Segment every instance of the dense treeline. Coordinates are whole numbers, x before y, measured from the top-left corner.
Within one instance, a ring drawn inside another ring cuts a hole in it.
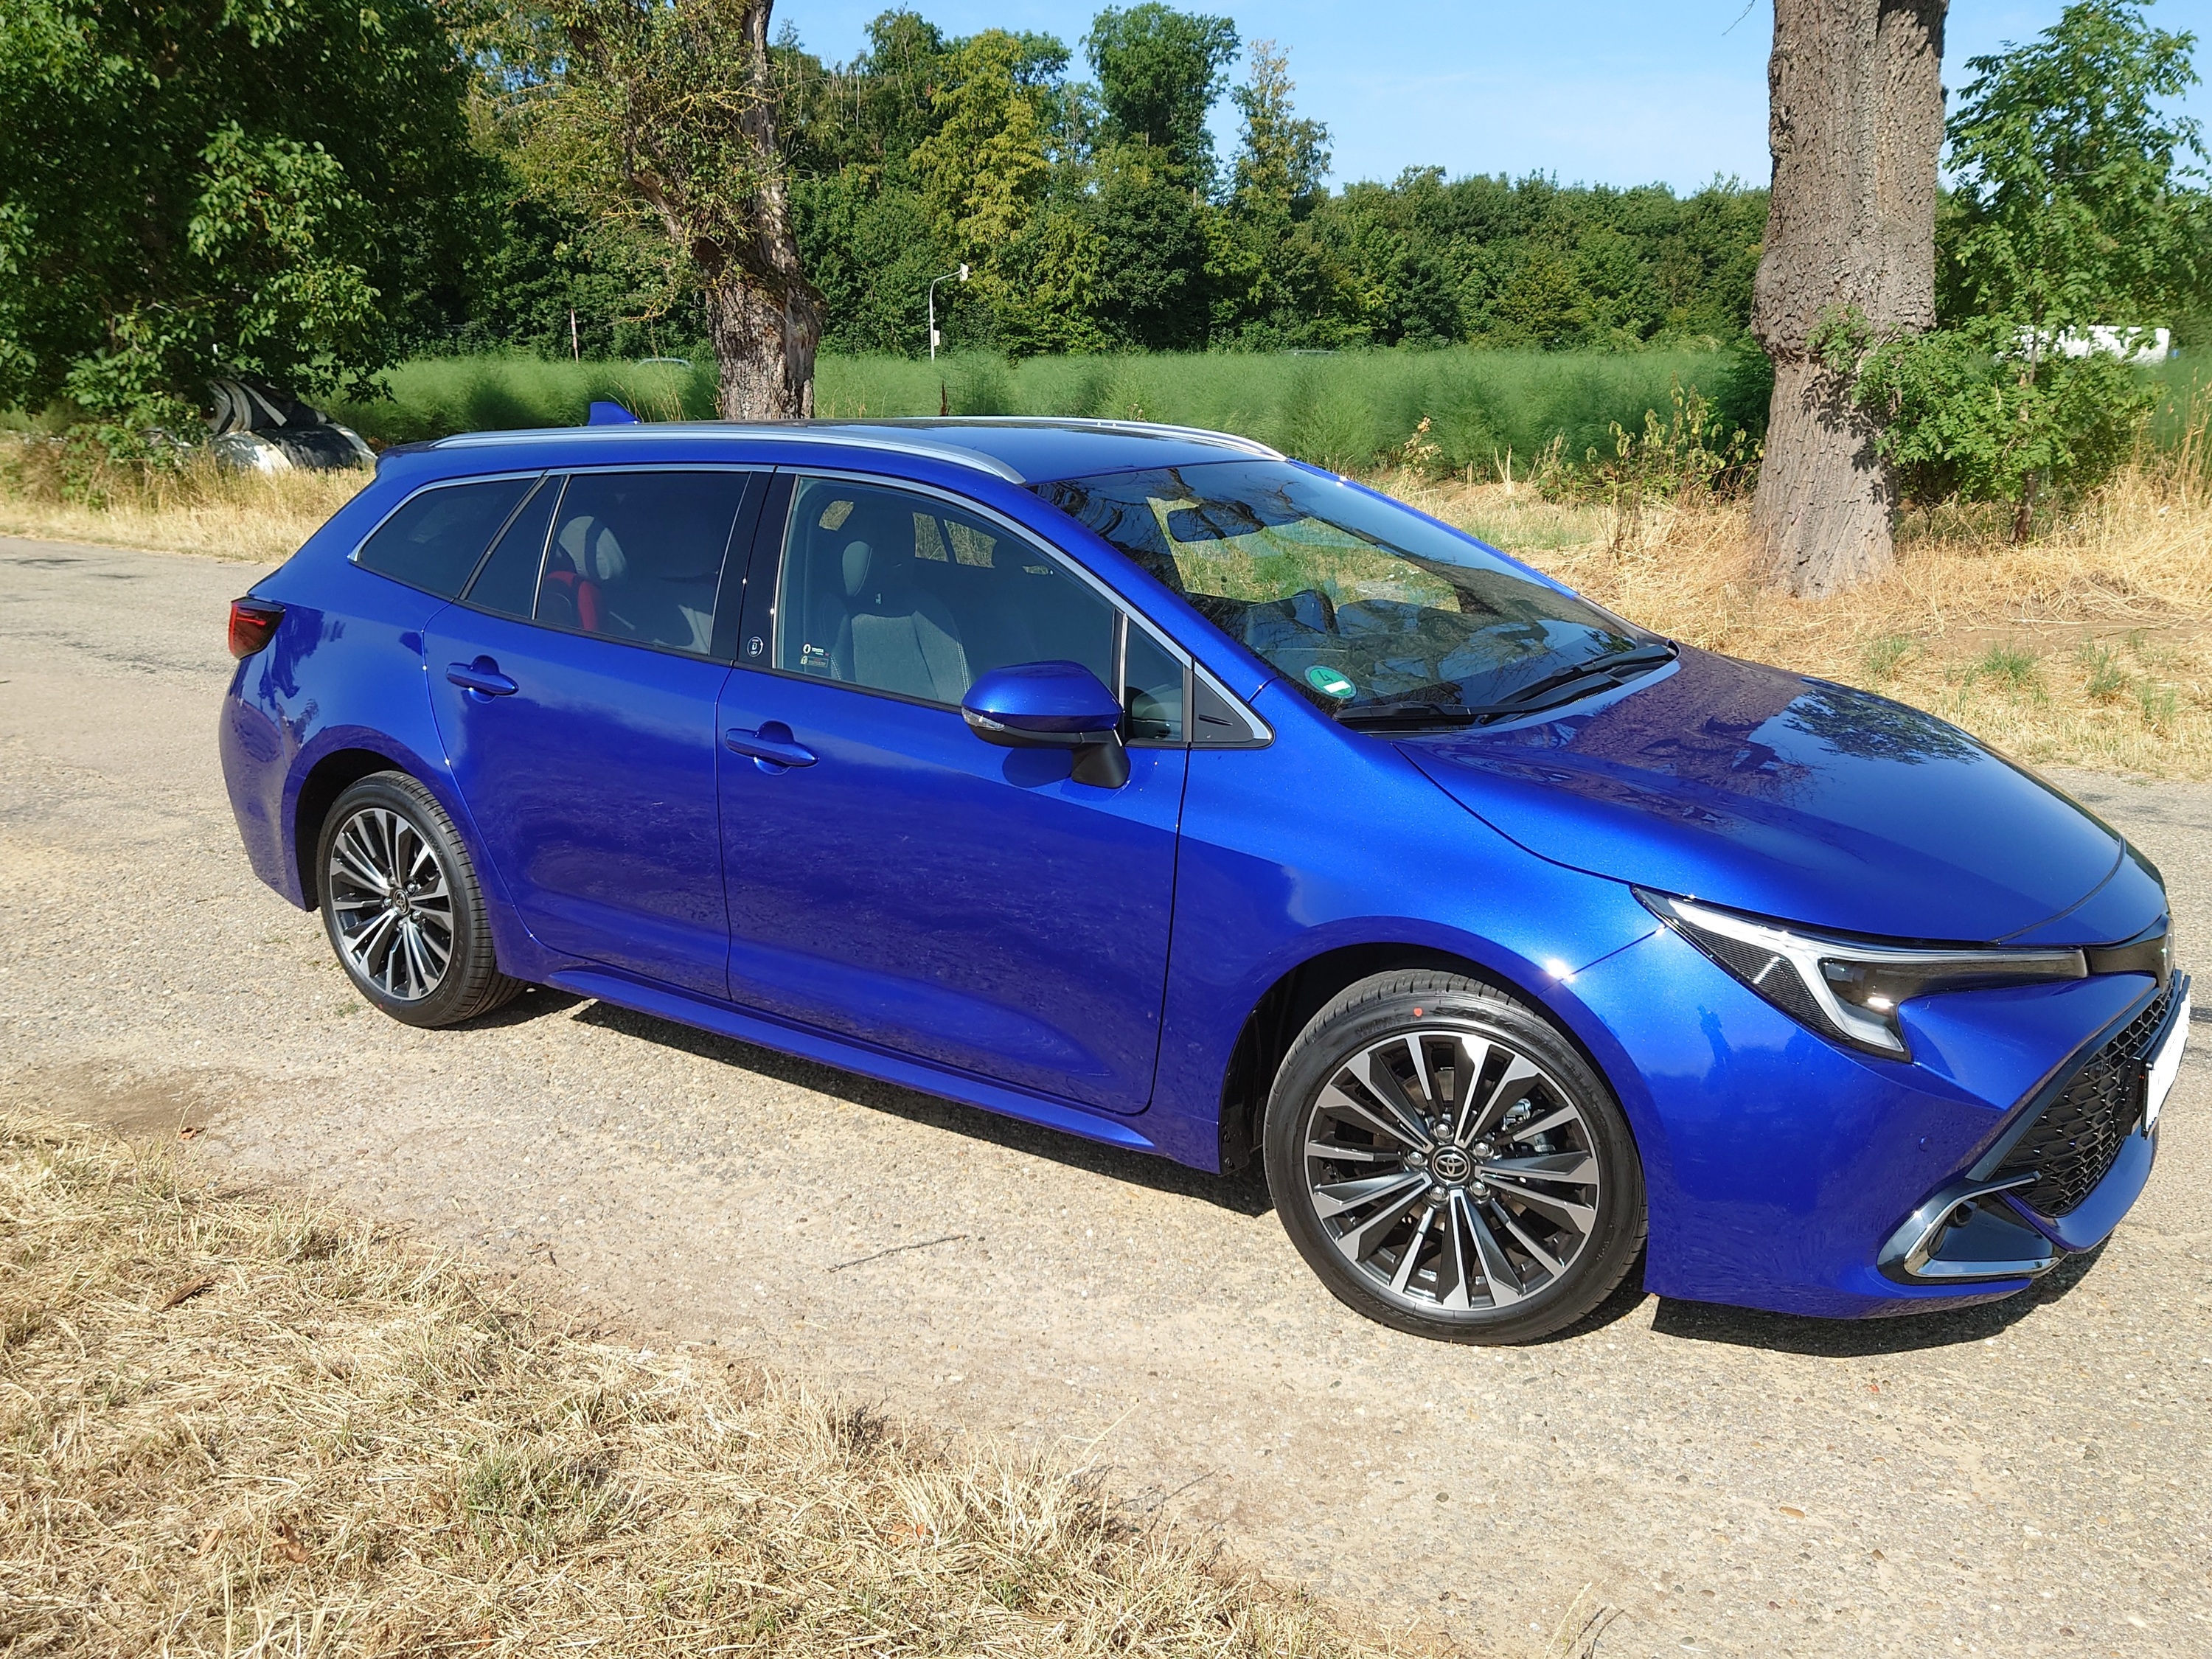
[[[1232,21],[1144,4],[1099,12],[1078,51],[1052,36],[993,31],[953,39],[915,11],[886,11],[870,27],[868,48],[848,64],[825,64],[787,28],[775,52],[794,212],[808,276],[824,297],[826,350],[915,355],[927,351],[928,283],[966,263],[973,280],[939,284],[938,315],[946,346],[989,348],[1015,357],[1044,352],[1479,343],[1556,349],[1733,343],[1743,337],[1766,192],[1722,180],[1684,198],[1662,185],[1624,190],[1412,169],[1395,181],[1327,188],[1328,131],[1297,113],[1288,57],[1272,42],[1241,43]],[[635,356],[671,349],[698,332],[651,243],[568,212],[518,183],[501,203],[471,304],[445,331],[456,348],[520,344],[545,353]],[[1227,97],[1239,117],[1236,152],[1217,155],[1206,118]]]

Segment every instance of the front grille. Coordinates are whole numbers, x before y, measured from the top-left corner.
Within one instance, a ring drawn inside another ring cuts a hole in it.
[[[2077,1207],[2109,1171],[2142,1110],[2146,1073],[2142,1052],[2166,1016],[2172,992],[2165,991],[2079,1069],[2061,1094],[2044,1109],[1991,1178],[1998,1181],[2033,1173],[2038,1179],[2012,1194],[2044,1216],[2061,1218]]]

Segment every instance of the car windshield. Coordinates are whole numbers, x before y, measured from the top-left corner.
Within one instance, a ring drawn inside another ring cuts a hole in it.
[[[1555,705],[1667,661],[1674,648],[1583,601],[1539,580],[1475,540],[1395,501],[1285,461],[1234,460],[1037,484],[1036,492],[1097,532],[1347,724],[1462,724]]]

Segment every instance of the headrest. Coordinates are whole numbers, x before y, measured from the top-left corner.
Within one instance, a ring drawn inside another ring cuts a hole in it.
[[[585,579],[603,583],[618,580],[626,572],[626,556],[612,530],[592,516],[584,515],[569,520],[562,529],[556,544],[570,560]]]
[[[874,560],[872,545],[866,540],[856,539],[847,544],[842,556],[842,587],[845,596],[849,599],[860,596],[867,586]]]

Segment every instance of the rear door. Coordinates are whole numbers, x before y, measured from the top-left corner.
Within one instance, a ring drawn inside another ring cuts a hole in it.
[[[513,519],[461,600],[439,615],[427,631],[426,652],[433,702],[454,776],[482,843],[532,934],[548,948],[718,999],[726,994],[726,923],[718,826],[716,702],[730,669],[714,639],[718,613],[734,617],[744,575],[738,535],[749,495],[763,488],[763,475],[725,468],[586,471],[548,477]]]
[[[722,798],[733,1000],[914,1057],[1110,1111],[1139,1112],[1148,1103],[1158,1049],[1185,761],[1182,660],[1066,562],[1004,521],[944,496],[849,477],[780,477],[761,537],[742,653],[723,695],[720,727],[746,750],[726,755]],[[993,668],[1053,659],[1079,661],[1128,691],[1131,778],[1115,790],[1073,781],[1067,751],[995,749],[969,732],[957,705],[974,678]]]

